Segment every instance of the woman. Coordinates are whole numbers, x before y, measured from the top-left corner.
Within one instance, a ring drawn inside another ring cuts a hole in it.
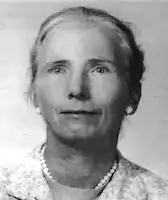
[[[70,200],[91,200],[96,199],[105,200],[159,200],[168,199],[168,182],[149,171],[129,161],[123,157],[117,148],[117,142],[122,123],[125,117],[132,114],[136,111],[141,95],[141,80],[145,68],[143,62],[143,54],[139,47],[136,43],[133,34],[128,26],[123,22],[103,11],[97,9],[82,7],[75,7],[66,9],[47,18],[43,24],[42,24],[31,54],[31,68],[32,74],[31,83],[29,91],[29,97],[35,106],[37,111],[43,118],[46,124],[47,130],[47,137],[46,141],[35,153],[30,155],[24,163],[9,171],[2,171],[1,192],[1,199],[7,199]]]

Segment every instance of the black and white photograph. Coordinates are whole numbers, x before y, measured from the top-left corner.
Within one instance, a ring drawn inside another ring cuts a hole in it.
[[[0,2],[0,157],[0,200],[139,200],[168,200],[168,2],[159,0],[144,1],[136,0],[48,0],[35,1],[22,0],[18,1],[5,0]]]

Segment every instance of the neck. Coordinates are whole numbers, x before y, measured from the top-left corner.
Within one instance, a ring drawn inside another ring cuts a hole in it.
[[[74,187],[78,187],[89,188],[95,186],[104,176],[109,171],[113,164],[116,158],[116,146],[117,142],[111,139],[110,139],[109,135],[103,137],[78,140],[73,141],[69,142],[63,141],[54,133],[48,128],[47,134],[46,149],[44,153],[45,158],[49,169],[53,177],[59,182],[65,185]]]

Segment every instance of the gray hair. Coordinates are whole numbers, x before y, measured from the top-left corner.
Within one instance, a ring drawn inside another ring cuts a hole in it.
[[[63,22],[73,21],[81,19],[94,25],[97,23],[107,24],[112,29],[111,36],[116,39],[117,42],[122,49],[126,58],[129,75],[128,85],[130,90],[136,89],[141,83],[142,76],[145,70],[144,61],[144,55],[140,48],[136,43],[134,35],[132,31],[129,26],[129,24],[122,21],[111,15],[105,11],[98,9],[87,7],[74,7],[70,8],[67,8],[50,16],[42,23],[38,34],[32,49],[30,56],[30,69],[31,75],[30,80],[30,84],[27,97],[31,102],[33,99],[32,86],[36,78],[38,67],[37,59],[38,50],[41,44],[44,40],[48,32],[53,28],[59,24]]]

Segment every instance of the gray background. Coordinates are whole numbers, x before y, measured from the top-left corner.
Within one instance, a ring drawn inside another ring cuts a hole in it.
[[[148,1],[143,2],[113,1],[91,1],[83,3],[82,1],[75,2],[55,1],[55,3],[0,3],[0,139],[0,164],[16,164],[26,153],[45,140],[45,126],[40,117],[36,115],[35,110],[30,106],[26,102],[24,93],[26,92],[28,85],[27,69],[29,65],[29,52],[41,22],[49,15],[61,8],[73,5],[88,5],[104,9],[108,11],[121,19],[132,22],[132,26],[137,40],[141,45],[145,52],[147,70],[144,78],[144,82],[142,90],[142,98],[137,113],[125,121],[123,127],[119,144],[120,149],[126,157],[139,164],[168,179],[168,3],[164,2]]]

